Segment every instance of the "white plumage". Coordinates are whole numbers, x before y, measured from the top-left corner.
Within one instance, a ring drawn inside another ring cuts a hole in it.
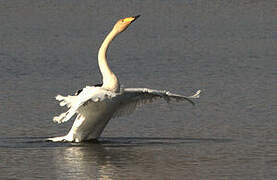
[[[103,83],[102,87],[90,86],[85,87],[80,93],[73,96],[65,96],[57,95],[56,100],[60,101],[60,106],[66,106],[69,108],[67,112],[61,114],[53,118],[53,122],[62,123],[68,121],[76,114],[77,116],[68,134],[64,136],[51,138],[47,139],[55,142],[59,141],[80,142],[86,140],[98,138],[111,118],[118,117],[132,113],[139,106],[152,101],[157,98],[164,98],[167,102],[172,99],[179,100],[185,100],[193,104],[194,104],[191,99],[199,98],[200,90],[199,90],[193,95],[188,97],[181,95],[171,93],[167,91],[156,90],[144,88],[121,88],[118,79],[108,66],[106,58],[106,52],[109,45],[116,35],[125,30],[133,21],[140,16],[136,16],[134,17],[130,17],[119,20],[115,25],[113,29],[106,38],[99,49],[98,58],[98,62],[103,78]]]

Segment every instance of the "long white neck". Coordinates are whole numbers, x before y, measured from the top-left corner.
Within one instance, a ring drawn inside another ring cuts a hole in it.
[[[113,73],[108,65],[106,55],[107,50],[111,41],[115,38],[118,33],[117,31],[113,29],[107,36],[101,46],[98,53],[98,62],[100,70],[102,75],[103,81],[103,85],[102,87],[106,89],[114,92],[118,92],[120,88],[120,85],[118,79],[114,73]]]

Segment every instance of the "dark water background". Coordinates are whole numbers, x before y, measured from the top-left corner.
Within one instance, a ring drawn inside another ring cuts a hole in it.
[[[0,179],[171,179],[277,179],[277,18],[277,2],[273,0],[261,0],[161,1],[69,1],[1,0],[0,5]],[[61,125],[53,124],[52,117],[63,111],[54,99],[55,94],[70,94],[82,87],[100,82],[101,78],[97,64],[97,51],[105,36],[117,19],[138,14],[143,15],[114,41],[110,48],[108,57],[111,67],[125,87],[148,87],[158,89],[165,89],[189,95],[199,88],[204,92],[194,108],[188,103],[173,103],[169,105],[161,101],[143,107],[130,116],[111,120],[98,143],[81,143],[77,144],[44,142],[44,138],[66,134],[73,121]]]

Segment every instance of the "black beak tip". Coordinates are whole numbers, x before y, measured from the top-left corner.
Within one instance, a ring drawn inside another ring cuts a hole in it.
[[[136,15],[138,16],[134,16],[135,19],[139,18],[141,15]]]

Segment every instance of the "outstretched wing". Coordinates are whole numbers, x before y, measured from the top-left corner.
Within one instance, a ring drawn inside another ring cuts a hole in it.
[[[168,102],[173,99],[177,101],[187,101],[191,103],[193,105],[195,104],[192,100],[200,97],[201,90],[198,90],[194,95],[190,96],[185,96],[177,94],[171,93],[169,91],[161,90],[156,90],[144,88],[125,88],[121,95],[118,96],[114,99],[118,98],[119,105],[113,116],[113,117],[117,117],[130,114],[131,113],[138,107],[139,107],[144,104],[150,103],[154,100],[158,98],[162,98]]]
[[[97,102],[109,99],[110,103],[116,104],[115,110],[112,117],[117,117],[131,114],[136,108],[141,106],[141,105],[153,102],[153,100],[160,98],[164,99],[168,102],[173,99],[177,101],[187,101],[194,105],[193,99],[199,98],[201,92],[199,89],[193,96],[185,96],[177,94],[171,93],[169,91],[161,90],[156,90],[144,88],[125,88],[121,93],[115,94],[102,89],[96,89],[98,88],[92,89],[94,87],[87,87],[77,96],[68,96],[66,97],[59,95],[55,98],[60,102],[61,107],[66,105],[69,109],[68,111],[57,116],[53,118],[54,122],[62,123],[68,121],[78,110],[78,109],[84,105],[88,105],[92,103],[97,103]]]
[[[67,111],[63,113],[58,116],[55,116],[53,119],[54,122],[61,123],[68,121],[78,110],[82,105],[85,105],[90,102],[97,102],[101,101],[107,97],[113,96],[113,94],[99,87],[91,86],[93,87],[87,86],[77,95],[73,96],[64,96],[58,95],[56,96],[56,100],[60,101],[60,106],[65,106],[65,105],[69,108],[68,111]]]

